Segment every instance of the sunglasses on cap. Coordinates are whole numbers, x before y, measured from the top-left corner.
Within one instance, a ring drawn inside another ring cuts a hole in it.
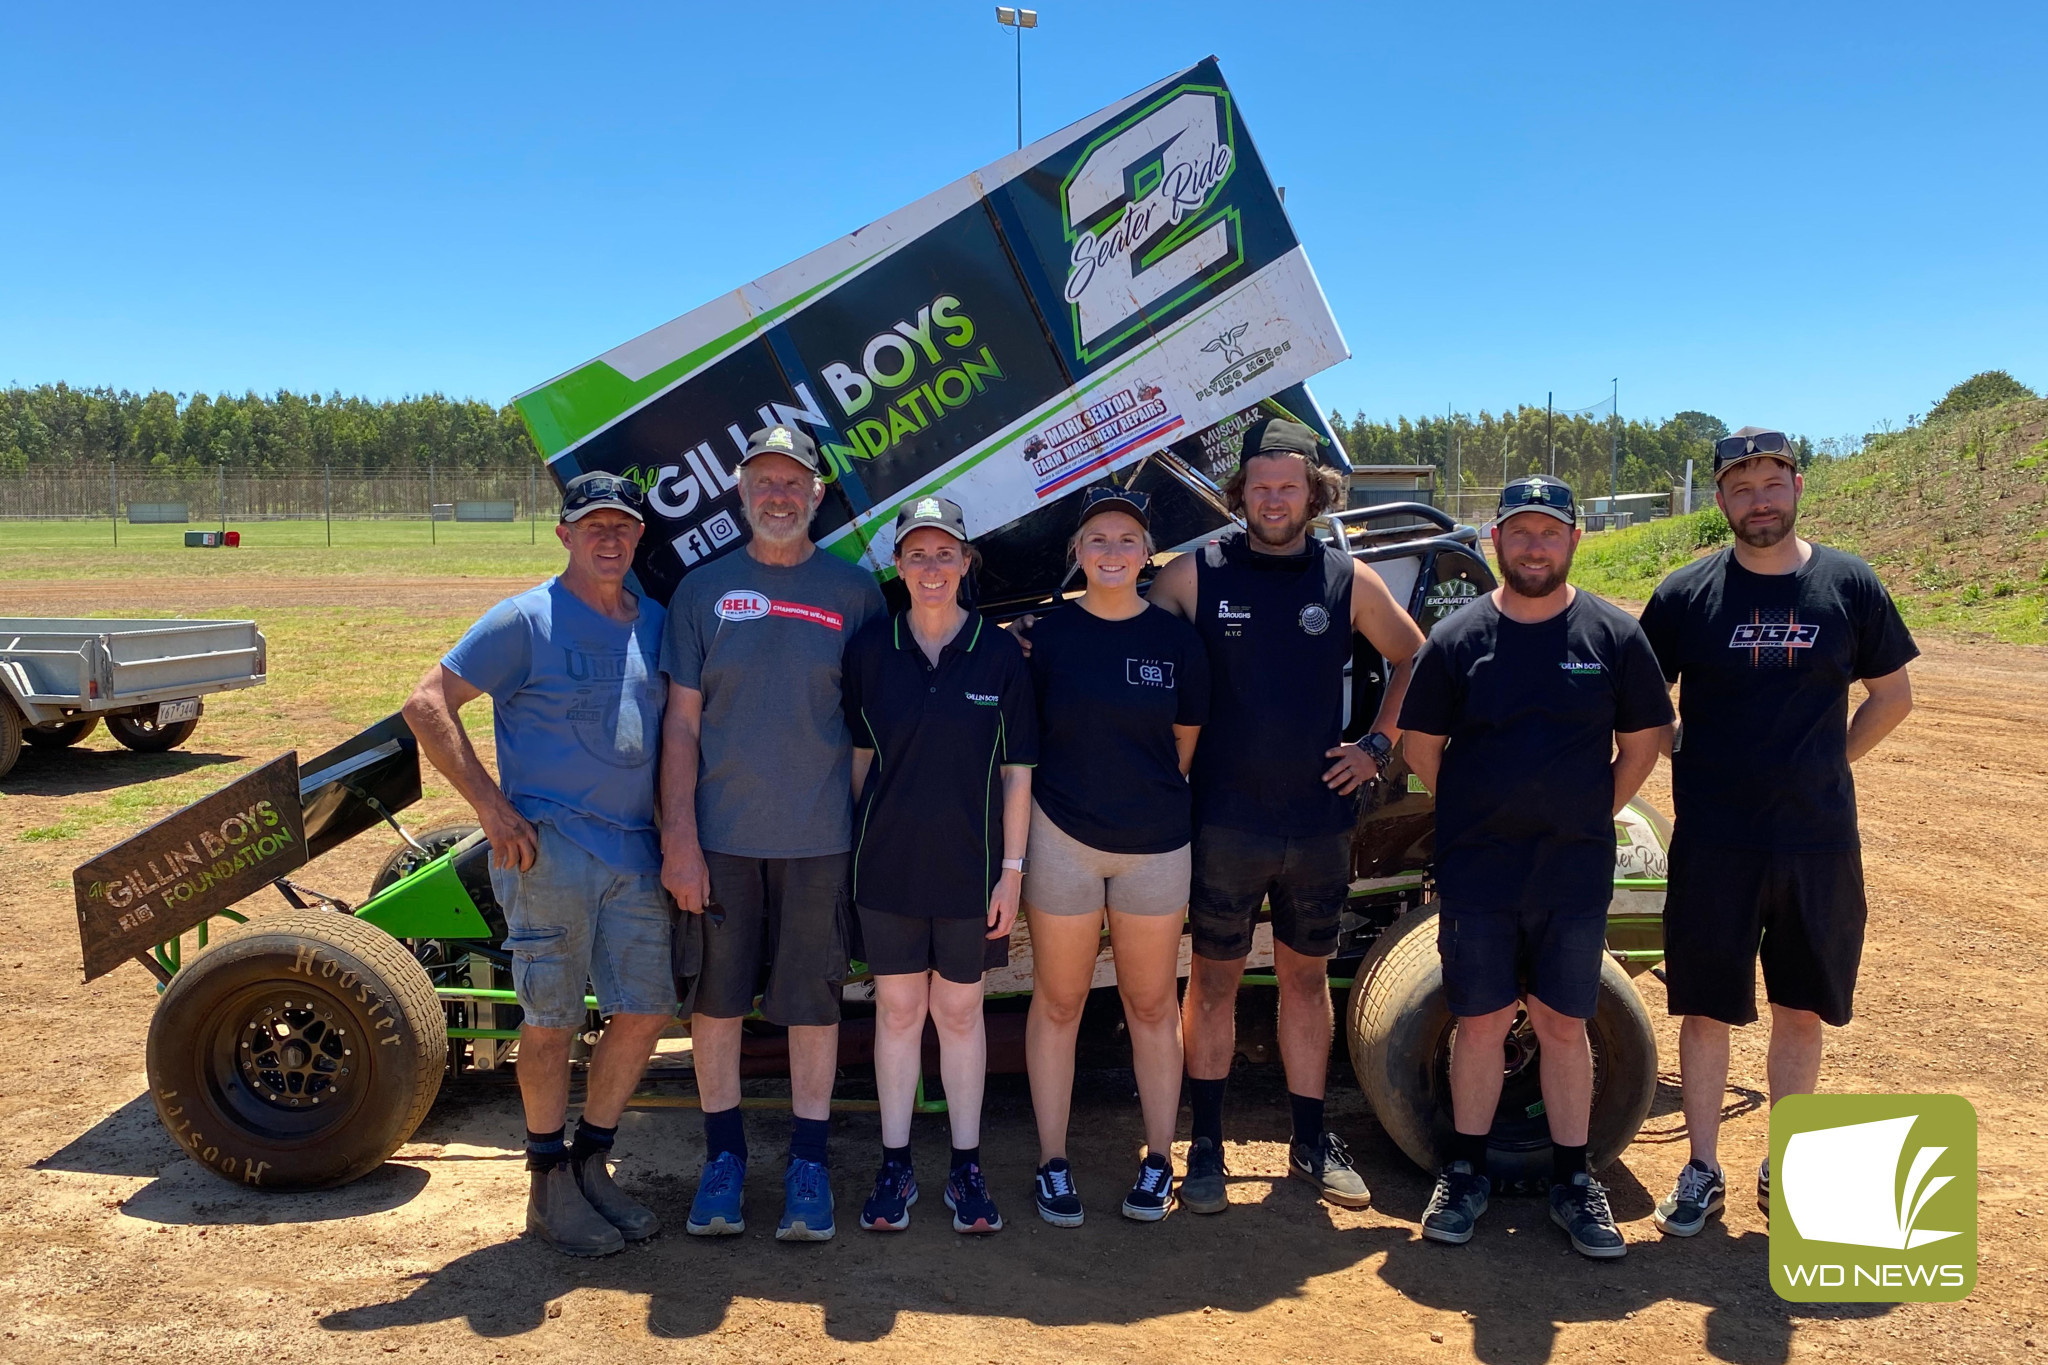
[[[1149,495],[1139,491],[1109,487],[1100,487],[1087,491],[1082,504],[1083,512],[1103,502],[1113,501],[1129,503],[1137,508],[1141,513],[1149,511]]]
[[[1530,506],[1541,506],[1567,510],[1574,509],[1574,497],[1571,489],[1561,483],[1513,483],[1502,490],[1499,505],[1501,513]]]
[[[599,474],[580,476],[565,490],[562,514],[566,518],[596,504],[623,503],[638,511],[644,504],[643,492],[636,483],[615,475]]]
[[[1716,464],[1721,465],[1758,455],[1786,455],[1791,449],[1790,439],[1781,432],[1767,431],[1752,436],[1730,435],[1717,441],[1715,447]]]

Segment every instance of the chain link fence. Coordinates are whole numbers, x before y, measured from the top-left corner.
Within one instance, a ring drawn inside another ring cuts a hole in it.
[[[459,504],[493,504],[491,520],[526,519],[537,505],[551,515],[557,496],[553,480],[536,467],[525,471],[388,473],[383,471],[321,470],[284,474],[193,473],[165,474],[99,469],[32,470],[0,475],[0,520],[91,519],[210,522],[343,519],[452,519]]]

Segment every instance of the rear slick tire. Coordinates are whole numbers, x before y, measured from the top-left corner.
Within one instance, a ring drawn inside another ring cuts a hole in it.
[[[1436,941],[1438,917],[1434,911],[1412,911],[1384,932],[1357,972],[1346,1009],[1346,1041],[1359,1083],[1386,1133],[1420,1167],[1433,1173],[1446,1161],[1453,1128],[1448,1066],[1455,1021],[1447,1008]],[[1649,1014],[1627,975],[1610,957],[1602,963],[1595,1017],[1587,1022],[1595,1072],[1588,1140],[1589,1167],[1597,1173],[1626,1151],[1648,1114],[1657,1083],[1657,1051]],[[1519,1018],[1505,1050],[1503,1091],[1489,1138],[1488,1169],[1497,1190],[1541,1191],[1551,1175],[1550,1142],[1539,1089],[1537,1042],[1525,1020]]]
[[[447,1040],[444,1016],[427,973],[400,942],[375,926],[338,911],[296,909],[228,928],[171,977],[150,1023],[146,1066],[157,1114],[182,1149],[226,1181],[269,1189],[299,1190],[341,1185],[375,1170],[417,1129],[437,1094],[445,1067]]]

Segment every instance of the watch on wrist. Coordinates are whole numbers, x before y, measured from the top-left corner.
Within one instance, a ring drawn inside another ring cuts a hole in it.
[[[1374,730],[1357,741],[1357,746],[1372,758],[1376,766],[1376,778],[1383,775],[1392,766],[1393,752],[1393,745],[1386,735]]]
[[[1018,858],[1012,859],[1006,858],[1001,861],[1002,870],[1015,871],[1021,875],[1026,872],[1027,858]]]

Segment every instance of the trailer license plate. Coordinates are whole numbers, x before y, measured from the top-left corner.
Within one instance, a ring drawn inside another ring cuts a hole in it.
[[[160,702],[155,723],[160,726],[196,719],[199,715],[200,701],[197,697]]]

